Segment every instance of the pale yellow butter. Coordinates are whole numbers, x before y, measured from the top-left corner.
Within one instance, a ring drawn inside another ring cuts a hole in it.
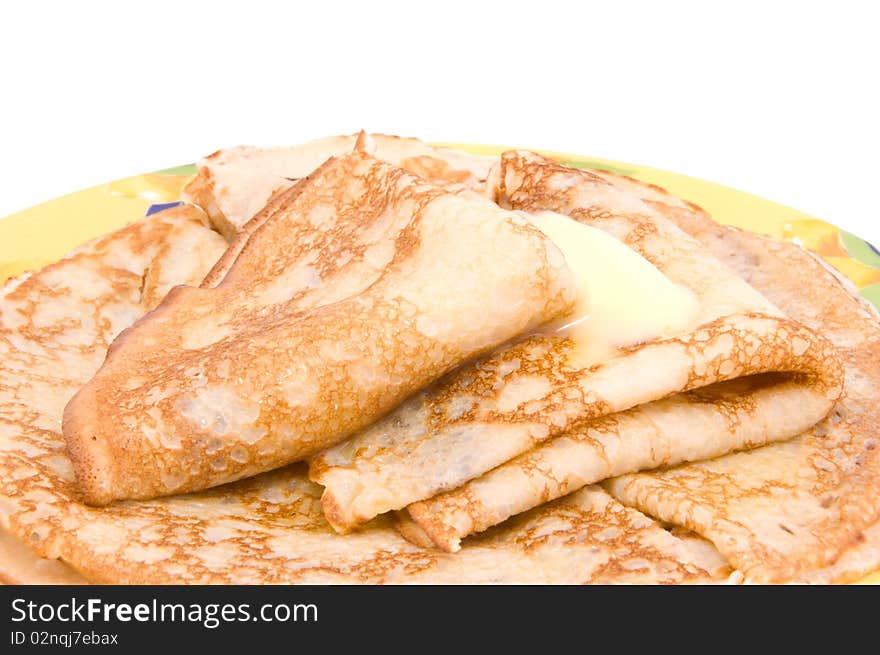
[[[577,344],[571,363],[580,366],[588,366],[608,360],[616,355],[619,348],[682,334],[691,328],[699,312],[699,303],[693,291],[674,283],[652,264],[612,235],[555,212],[546,211],[533,213],[517,212],[529,220],[558,246],[575,276],[578,289],[575,307],[569,315],[542,327],[542,332],[560,334],[572,338]]]

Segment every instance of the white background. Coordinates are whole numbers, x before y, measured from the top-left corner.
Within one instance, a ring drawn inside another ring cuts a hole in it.
[[[120,177],[189,162],[220,147],[244,143],[287,144],[363,128],[435,140],[490,143],[561,150],[660,167],[708,179],[768,197],[831,221],[879,244],[880,42],[871,2],[739,2],[735,3],[637,2],[420,2],[188,3],[151,1],[126,3],[58,2],[3,3],[0,15],[0,217],[55,196]]]

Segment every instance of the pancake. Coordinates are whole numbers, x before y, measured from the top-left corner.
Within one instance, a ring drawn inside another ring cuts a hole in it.
[[[12,534],[0,527],[0,583],[5,584],[28,585],[69,585],[88,584],[87,580],[69,565],[57,559],[48,559],[40,557]]]
[[[178,285],[199,286],[227,249],[227,243],[220,234],[210,229],[205,229],[208,224],[207,218],[197,207],[189,206],[187,212],[192,213],[192,219],[181,224],[180,231],[173,240],[167,240],[161,247],[151,262],[144,275],[141,302],[146,309],[152,310],[161,302],[173,287]]]
[[[640,513],[623,507],[595,486],[521,517],[518,522],[486,535],[485,541],[464,553],[451,555],[415,546],[401,537],[388,519],[379,519],[358,535],[340,536],[328,525],[320,510],[320,487],[308,481],[304,465],[294,465],[200,493],[97,507],[82,504],[59,425],[64,403],[96,372],[114,335],[148,310],[141,302],[141,279],[166,245],[191,230],[192,208],[184,207],[157,213],[84,247],[72,255],[40,271],[8,282],[0,293],[0,363],[0,492],[3,526],[39,558],[64,562],[77,574],[94,583],[260,583],[513,582],[578,583],[582,582],[701,583],[727,580],[733,573],[722,557],[706,541],[676,536]],[[33,581],[33,571],[4,571],[5,580]],[[56,575],[70,573],[56,562]],[[20,557],[9,566],[22,566]],[[214,238],[206,228],[205,241]]]
[[[799,412],[802,395],[798,386],[787,383],[782,376],[765,375],[741,378],[680,394],[587,422],[528,451],[455,489],[409,505],[407,511],[434,545],[450,552],[458,551],[462,538],[498,524],[514,515],[570,493],[584,486],[625,472],[654,469],[683,462],[708,459],[734,450],[752,448],[772,440],[783,440],[799,435],[809,424],[811,417],[802,420]]]
[[[791,320],[697,242],[634,195],[589,172],[568,168],[530,152],[506,152],[494,177],[495,199],[503,206],[529,212],[556,211],[611,234],[657,267],[668,279],[692,291],[700,306],[691,324],[663,338],[619,348],[608,358],[583,364],[577,339],[544,334],[530,336],[454,373],[345,442],[311,460],[310,478],[326,487],[322,500],[327,519],[342,533],[384,512],[409,506],[411,516],[437,546],[454,552],[462,537],[495,524],[515,514],[612,475],[717,455],[795,436],[824,417],[842,391],[842,368],[833,346],[813,330]],[[731,395],[729,388],[703,388],[748,376]],[[631,408],[696,389],[705,390],[636,409]],[[550,445],[523,455],[550,439]],[[610,275],[602,283],[614,286]]]
[[[524,219],[475,194],[455,194],[357,150],[326,162],[308,177],[277,197],[220,259],[201,288],[178,286],[150,313],[115,339],[99,372],[79,390],[65,409],[63,430],[84,498],[94,504],[192,491],[229,482],[298,461],[346,438],[455,366],[567,311],[573,300],[572,276],[556,246]]]
[[[763,582],[799,579],[818,581],[849,581],[879,567],[876,521],[880,518],[880,465],[877,390],[880,386],[880,324],[876,311],[864,302],[851,285],[805,249],[745,232],[718,226],[704,213],[653,193],[658,207],[667,203],[666,214],[791,315],[830,339],[842,355],[846,373],[846,392],[827,419],[795,440],[659,473],[647,473],[615,479],[607,488],[623,502],[666,520],[683,525],[710,539],[749,579]]]
[[[184,198],[205,209],[214,227],[231,241],[245,224],[262,209],[272,196],[291,187],[295,181],[305,177],[330,157],[351,152],[359,135],[321,138],[298,146],[265,148],[242,146],[220,150],[197,162],[198,174],[184,190]],[[372,133],[369,139],[369,152],[378,159],[401,167],[434,183],[478,188],[485,180],[493,158],[475,156],[455,150],[430,146],[417,139]]]

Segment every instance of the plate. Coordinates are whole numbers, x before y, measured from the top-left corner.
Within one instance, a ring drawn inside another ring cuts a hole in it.
[[[195,173],[195,164],[190,164],[113,181],[64,196],[0,219],[0,284],[10,277],[55,261],[77,245],[118,228],[143,216],[177,203],[182,189]],[[865,241],[831,224],[796,210],[753,195],[718,184],[650,167],[551,151],[537,151],[574,167],[604,169],[663,187],[678,196],[702,207],[717,221],[801,245],[816,253],[855,284],[862,295],[880,310],[880,251]],[[510,147],[445,143],[440,145],[461,149],[474,154],[497,155]],[[880,584],[880,570],[862,579],[862,583]]]

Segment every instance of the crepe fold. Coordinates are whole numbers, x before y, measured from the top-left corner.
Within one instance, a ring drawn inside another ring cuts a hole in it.
[[[310,478],[326,487],[321,501],[328,521],[343,533],[383,512],[408,506],[411,517],[437,547],[457,551],[461,538],[549,500],[614,475],[710,457],[795,436],[823,418],[841,393],[843,379],[840,361],[832,344],[809,328],[785,317],[777,308],[692,238],[633,194],[595,174],[566,167],[530,152],[507,152],[494,178],[495,198],[502,206],[533,212],[549,209],[610,233],[650,261],[673,282],[691,289],[701,306],[692,328],[678,335],[622,349],[614,358],[586,368],[577,366],[572,339],[533,334],[457,371],[345,442],[311,460]]]
[[[571,273],[557,247],[529,222],[475,194],[455,194],[359,151],[327,161],[307,178],[275,197],[243,230],[200,287],[175,287],[158,307],[115,340],[102,367],[65,407],[63,430],[85,500],[96,504],[198,490],[276,468],[312,455],[371,423],[405,398],[459,364],[570,309],[574,294]]]
[[[241,146],[220,150],[198,161],[198,174],[184,189],[184,198],[205,210],[215,228],[231,241],[245,224],[263,208],[272,196],[290,188],[297,180],[305,177],[330,157],[344,155],[353,149],[360,135],[324,137],[298,146],[262,148],[251,146]],[[452,149],[430,146],[418,139],[380,134],[365,135],[365,149],[378,159],[403,168],[435,184],[477,188],[484,183],[494,158],[474,156]]]
[[[584,583],[589,582],[684,583],[725,581],[731,574],[730,567],[706,541],[688,534],[673,534],[637,511],[626,508],[596,486],[526,514],[455,556],[419,547],[403,539],[388,519],[378,519],[359,534],[340,536],[324,521],[320,504],[321,487],[308,481],[304,465],[299,464],[199,493],[96,507],[82,504],[59,424],[66,401],[95,373],[117,333],[150,309],[142,291],[143,279],[158,267],[167,283],[176,270],[182,284],[208,271],[176,266],[165,258],[176,250],[168,245],[189,240],[207,249],[218,235],[200,225],[201,213],[189,206],[162,211],[95,241],[57,263],[6,284],[0,294],[0,523],[16,541],[7,544],[0,531],[0,579],[16,582],[152,584],[215,583]]]
[[[731,266],[790,316],[817,330],[835,344],[845,365],[845,392],[826,419],[793,440],[664,471],[623,476],[608,483],[608,489],[620,500],[666,521],[684,525],[710,539],[748,579],[759,582],[794,580],[810,582],[847,582],[873,571],[880,562],[880,457],[880,318],[851,284],[807,250],[742,231],[718,226],[703,212],[653,188],[642,190],[652,204],[702,242],[714,255]]]

